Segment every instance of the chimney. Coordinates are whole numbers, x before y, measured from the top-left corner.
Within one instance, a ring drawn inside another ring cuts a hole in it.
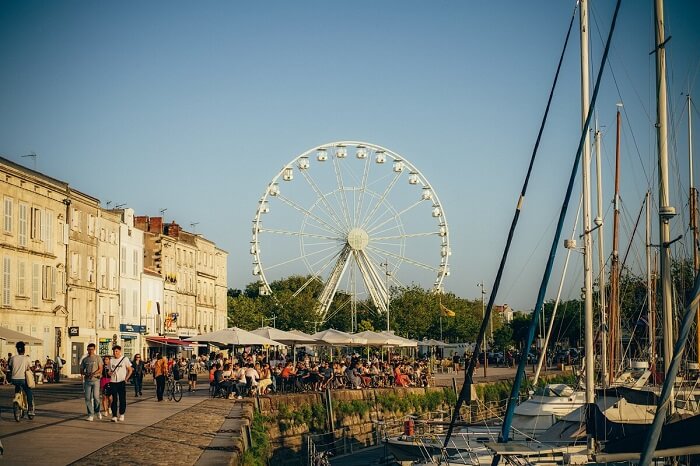
[[[135,216],[134,219],[134,226],[139,229],[143,231],[148,231],[149,216]]]
[[[163,226],[162,217],[151,217],[150,220],[148,232],[158,235],[163,233]]]
[[[169,224],[167,224],[167,230],[166,234],[171,237],[178,239],[180,234],[181,228],[175,221],[173,221]]]

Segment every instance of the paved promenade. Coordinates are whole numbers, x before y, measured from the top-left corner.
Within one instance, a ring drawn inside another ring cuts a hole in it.
[[[231,447],[216,446],[214,456],[205,454],[225,421],[241,402],[208,398],[208,389],[202,388],[193,394],[185,392],[180,403],[170,401],[156,402],[152,383],[144,387],[144,397],[134,398],[131,392],[127,393],[128,404],[124,422],[113,423],[110,419],[86,421],[84,398],[74,398],[80,384],[74,381],[67,381],[53,387],[41,387],[35,391],[38,401],[35,419],[16,422],[6,407],[13,392],[4,386],[0,393],[3,409],[0,415],[0,440],[5,448],[0,465],[16,465],[39,464],[62,465],[70,464],[89,465],[144,464],[190,465],[225,464],[225,457],[230,456]],[[73,391],[73,398],[42,403],[42,394],[59,388],[64,391]]]

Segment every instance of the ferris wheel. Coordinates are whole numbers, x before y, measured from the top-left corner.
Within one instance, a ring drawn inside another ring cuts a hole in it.
[[[325,321],[334,298],[339,291],[351,298],[349,303],[354,312],[357,302],[370,298],[379,313],[387,313],[391,288],[416,284],[441,291],[444,278],[449,275],[448,260],[451,253],[446,215],[434,188],[417,168],[402,156],[385,148],[365,142],[343,141],[325,144],[306,151],[289,162],[272,178],[259,201],[253,222],[251,248],[253,260],[253,275],[258,278],[260,295],[272,294],[271,284],[274,280],[294,275],[311,277],[300,283],[295,295],[315,281],[321,284],[316,310],[319,321]]]

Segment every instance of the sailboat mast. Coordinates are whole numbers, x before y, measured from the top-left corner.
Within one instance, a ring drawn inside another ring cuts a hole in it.
[[[667,375],[673,352],[673,318],[670,243],[670,221],[676,214],[674,207],[670,205],[668,165],[667,116],[667,95],[665,45],[665,32],[663,11],[663,0],[655,0],[655,24],[657,108],[657,135],[659,174],[659,217],[660,251],[661,258],[660,264],[663,340],[664,373]]]
[[[699,251],[700,243],[698,230],[697,191],[694,185],[693,160],[692,131],[692,99],[689,93],[687,99],[688,123],[688,148],[689,170],[689,198],[690,220],[690,228],[692,232],[693,243],[692,241],[693,257],[694,275],[697,275],[700,270],[700,258]],[[696,362],[700,363],[700,308],[698,306],[696,320]]]
[[[593,328],[592,268],[591,223],[590,161],[591,157],[588,133],[586,133],[583,146],[582,173],[583,195],[583,226],[584,232],[583,243],[584,265],[584,309],[585,379],[586,403],[594,403],[594,386],[595,382],[594,371]],[[588,0],[581,0],[579,13],[580,17],[581,72],[581,98],[582,122],[585,126],[590,104],[589,81]]]
[[[646,266],[647,300],[648,311],[647,314],[648,338],[648,357],[650,369],[655,367],[655,327],[654,323],[655,317],[655,305],[652,278],[651,252],[652,248],[651,239],[651,192],[647,190],[646,197]]]
[[[607,359],[607,319],[606,296],[605,265],[604,239],[603,230],[603,204],[602,181],[601,133],[596,123],[595,139],[596,157],[597,195],[597,215],[595,219],[595,223],[598,227],[598,250],[599,272],[598,276],[600,311],[600,323],[601,373],[600,381],[603,387],[607,388],[608,382]]]
[[[616,117],[616,149],[614,205],[613,236],[611,266],[610,301],[610,376],[614,378],[618,361],[621,357],[620,344],[621,335],[620,322],[619,299],[619,227],[620,205],[619,199],[620,171],[620,150],[621,128],[621,114],[618,106]]]

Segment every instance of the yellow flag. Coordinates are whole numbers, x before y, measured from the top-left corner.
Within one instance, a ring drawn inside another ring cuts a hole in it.
[[[440,303],[439,305],[440,307],[442,316],[447,317],[455,317],[456,313]]]

